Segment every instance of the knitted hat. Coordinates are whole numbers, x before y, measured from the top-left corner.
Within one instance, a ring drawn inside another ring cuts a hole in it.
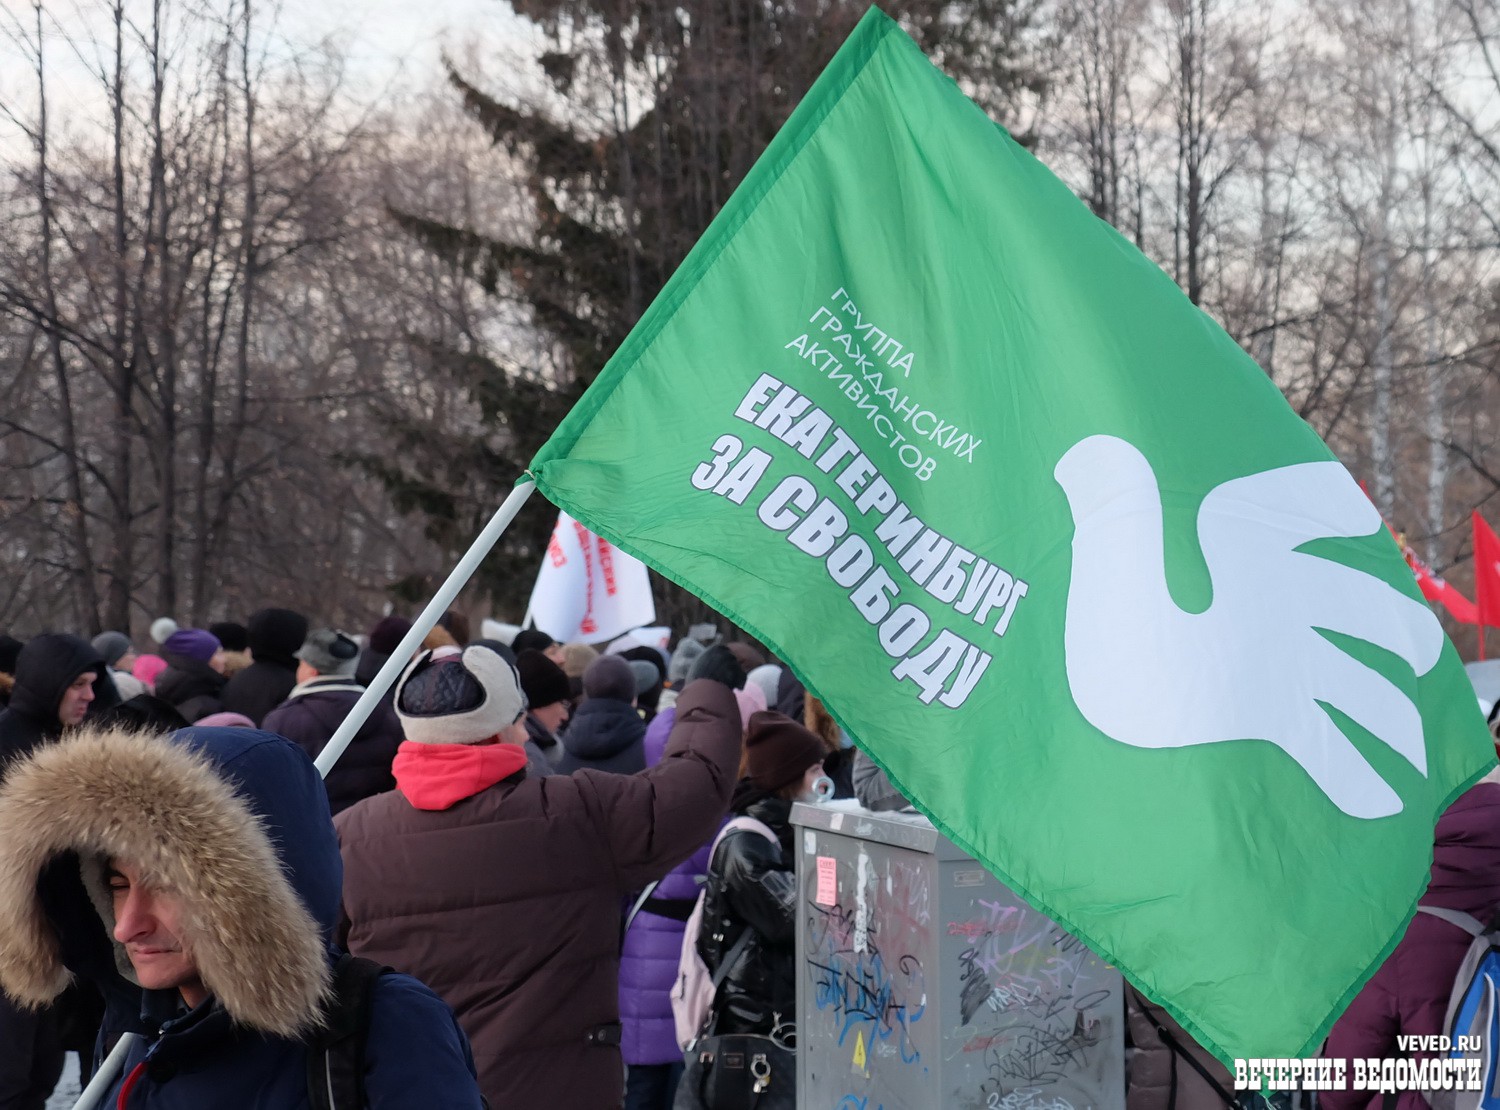
[[[810,767],[822,762],[828,752],[815,734],[777,711],[756,712],[751,716],[745,746],[747,773],[756,786],[768,792],[774,792],[800,779]]]
[[[543,652],[556,642],[550,635],[540,629],[530,628],[519,631],[512,640],[512,646],[518,657],[523,651],[532,650]]]
[[[430,652],[422,652],[408,667],[397,687],[395,706],[406,740],[425,743],[472,744],[492,738],[519,720],[526,708],[515,670],[492,649],[473,644],[460,654],[434,659]]]
[[[174,631],[162,645],[165,652],[180,655],[207,663],[222,647],[221,643],[212,633],[200,629],[188,628]]]
[[[412,627],[412,621],[398,616],[387,616],[377,623],[369,633],[369,644],[370,650],[384,656],[388,656],[394,652],[402,640]]]
[[[584,694],[591,699],[611,699],[628,703],[634,701],[637,693],[637,682],[629,662],[616,655],[604,655],[592,662],[584,672],[582,681]]]
[[[149,686],[154,686],[156,680],[163,671],[167,669],[168,664],[161,656],[149,653],[138,655],[136,663],[132,670],[132,675]]]
[[[230,652],[245,652],[249,650],[249,633],[246,627],[236,622],[227,621],[210,624],[208,630],[218,638],[225,651]]]
[[[564,645],[564,661],[562,665],[565,674],[570,678],[581,677],[593,661],[599,658],[600,654],[596,649],[587,644],[579,642],[574,642]]]
[[[768,708],[775,704],[777,697],[778,684],[782,673],[782,667],[770,663],[751,669],[747,674],[747,687],[753,685],[758,687],[763,695]]]
[[[569,700],[571,691],[568,679],[562,669],[537,650],[522,650],[517,652],[516,668],[519,673],[520,684],[530,708],[534,709]]]
[[[692,665],[707,648],[697,640],[684,638],[678,645],[672,654],[667,674],[668,680],[674,688],[680,688],[685,682]]]
[[[129,638],[122,633],[115,631],[108,631],[95,636],[92,641],[92,647],[100,655],[107,666],[113,668],[120,659],[131,650],[131,643]]]
[[[740,713],[742,725],[742,733],[749,729],[751,719],[757,713],[764,712],[768,709],[764,694],[760,688],[748,683],[743,689],[737,689],[733,691]]]
[[[627,662],[635,678],[635,696],[639,698],[661,685],[661,672],[651,661],[632,659]]]
[[[179,629],[178,623],[170,617],[162,617],[153,621],[150,627],[150,635],[152,640],[159,645],[164,645],[167,639]]]
[[[358,663],[359,651],[358,644],[343,632],[327,628],[311,631],[296,654],[296,658],[314,668],[320,675],[349,676],[353,674]]]

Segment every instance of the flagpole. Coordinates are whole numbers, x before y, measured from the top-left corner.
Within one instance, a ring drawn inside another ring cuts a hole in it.
[[[123,1068],[126,1056],[134,1043],[140,1040],[140,1035],[132,1033],[124,1033],[99,1068],[74,1105],[74,1110],[94,1110],[113,1082],[115,1077]]]
[[[535,488],[535,483],[529,480],[518,484],[497,511],[386,661],[317,758],[314,765],[324,777],[338,760],[388,689],[400,675],[425,638],[473,575],[517,514]]]
[[[321,776],[325,776],[342,754],[381,698],[403,670],[428,633],[437,623],[495,545],[536,487],[533,481],[519,483],[506,499],[437,592],[353,707],[314,763]],[[94,1110],[122,1068],[129,1048],[139,1037],[128,1033],[123,1035],[75,1104],[72,1110]]]

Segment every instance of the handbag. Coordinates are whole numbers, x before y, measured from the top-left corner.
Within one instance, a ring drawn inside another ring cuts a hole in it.
[[[718,1011],[715,1004],[707,1028],[684,1052],[684,1069],[674,1097],[673,1110],[796,1110],[795,1025],[777,1021],[771,1034],[714,1034]],[[719,987],[750,941],[751,929],[747,926],[720,964],[712,979],[716,1002]]]
[[[672,1110],[796,1110],[796,1054],[775,1037],[756,1034],[707,1035],[685,1054],[685,1068],[678,1085]]]

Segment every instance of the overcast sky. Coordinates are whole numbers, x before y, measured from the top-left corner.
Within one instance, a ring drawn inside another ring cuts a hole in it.
[[[345,90],[356,102],[391,91],[409,90],[430,84],[438,73],[440,52],[446,47],[462,57],[466,43],[483,43],[481,54],[510,58],[528,52],[538,37],[534,27],[514,14],[503,0],[282,0],[276,22],[277,51],[299,52],[330,38],[345,61]],[[50,43],[47,56],[49,98],[54,106],[53,125],[62,132],[104,126],[105,106],[98,81],[63,38],[82,44],[84,53],[107,57],[111,33],[106,0],[43,0]],[[30,0],[0,0],[0,159],[30,149],[14,122],[5,118],[5,108],[28,120],[33,115],[36,85],[27,51],[17,46],[17,37],[33,39],[34,17]],[[149,4],[144,0],[126,7],[137,20],[149,18]],[[267,0],[257,23],[265,31],[278,0]]]

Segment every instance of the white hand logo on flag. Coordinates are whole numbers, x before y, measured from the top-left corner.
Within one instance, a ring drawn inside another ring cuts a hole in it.
[[[1144,748],[1186,747],[1240,739],[1264,739],[1291,756],[1340,810],[1357,818],[1376,818],[1400,813],[1404,804],[1322,707],[1327,704],[1369,731],[1426,776],[1427,764],[1421,714],[1404,691],[1320,634],[1319,628],[1367,641],[1400,656],[1421,676],[1437,664],[1445,637],[1431,610],[1372,575],[1295,549],[1313,539],[1366,537],[1383,527],[1378,512],[1344,468],[1333,461],[1287,466],[1224,482],[1202,499],[1197,532],[1212,584],[1212,604],[1201,613],[1186,613],[1171,597],[1165,577],[1162,503],[1155,474],[1141,452],[1122,439],[1100,435],[1081,440],[1064,455],[1053,473],[1067,496],[1075,527],[1065,635],[1066,665],[1072,697],[1087,721],[1114,740]]]

